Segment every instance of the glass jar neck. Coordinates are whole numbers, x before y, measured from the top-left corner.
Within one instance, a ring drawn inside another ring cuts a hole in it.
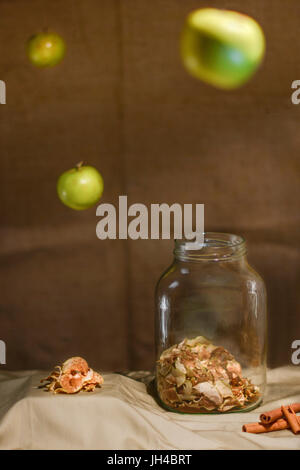
[[[246,261],[246,256],[247,252],[245,240],[241,237],[233,234],[210,232],[206,232],[204,235],[204,243],[202,248],[198,249],[187,249],[190,244],[190,240],[183,239],[175,241],[175,248],[174,250],[175,260],[191,262],[199,262],[208,261],[213,262],[236,261],[241,262]]]

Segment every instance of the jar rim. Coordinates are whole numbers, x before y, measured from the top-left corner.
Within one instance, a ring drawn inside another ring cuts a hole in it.
[[[185,238],[181,239],[176,239],[174,253],[176,258],[190,260],[209,260],[218,261],[240,257],[246,254],[246,240],[241,236],[230,233],[216,232],[204,232],[204,238],[203,245],[198,249],[191,250],[188,246],[192,241]]]

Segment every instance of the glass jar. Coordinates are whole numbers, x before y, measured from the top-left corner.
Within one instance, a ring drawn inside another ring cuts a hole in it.
[[[156,385],[159,399],[162,405],[172,411],[187,413],[220,413],[238,411],[248,411],[256,407],[262,400],[266,383],[266,294],[264,282],[257,272],[248,264],[246,253],[246,243],[242,237],[223,233],[205,233],[203,247],[198,250],[187,249],[187,240],[179,240],[175,242],[174,259],[172,264],[161,277],[156,288]]]

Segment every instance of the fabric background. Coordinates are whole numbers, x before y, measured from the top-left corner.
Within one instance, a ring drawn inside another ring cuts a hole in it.
[[[0,105],[1,255],[0,337],[7,345],[7,369],[49,368],[73,354],[87,357],[88,361],[107,370],[150,368],[153,363],[153,294],[156,280],[171,261],[172,241],[99,241],[95,234],[97,220],[94,209],[80,213],[69,210],[59,202],[55,192],[57,176],[81,160],[97,166],[104,176],[105,190],[102,201],[117,204],[119,194],[128,194],[128,203],[205,203],[205,230],[226,231],[244,235],[249,243],[249,259],[265,279],[269,297],[269,365],[274,366],[290,362],[292,340],[300,338],[299,303],[299,129],[300,107],[291,103],[291,82],[300,78],[299,0],[263,0],[215,0],[214,6],[236,9],[254,16],[263,25],[267,40],[267,56],[263,67],[247,85],[236,91],[222,92],[190,78],[182,67],[178,51],[178,38],[185,16],[190,10],[208,4],[201,0],[0,0],[0,78],[7,84],[7,105]],[[27,37],[46,26],[64,36],[68,48],[65,60],[54,69],[40,70],[32,67],[24,54]]]
[[[116,374],[104,374],[104,386],[93,393],[84,393],[73,395],[54,395],[37,388],[40,379],[44,374],[36,371],[10,372],[0,372],[0,449],[32,449],[36,450],[57,449],[116,449],[120,450],[145,449],[201,449],[220,450],[237,449],[260,450],[264,449],[283,450],[300,450],[299,437],[288,430],[256,435],[242,432],[242,425],[251,422],[257,422],[261,413],[300,400],[299,372],[297,367],[290,366],[271,370],[268,374],[268,390],[263,405],[251,412],[216,415],[190,415],[168,412],[161,408],[147,391],[144,384]]]

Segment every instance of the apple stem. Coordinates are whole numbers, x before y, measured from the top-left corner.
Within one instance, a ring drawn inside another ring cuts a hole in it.
[[[76,167],[78,171],[83,165],[85,163],[82,161],[80,161],[80,162],[76,164]]]

